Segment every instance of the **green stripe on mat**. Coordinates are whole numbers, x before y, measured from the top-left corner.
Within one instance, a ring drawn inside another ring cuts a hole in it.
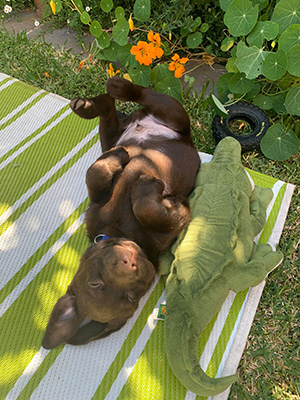
[[[39,89],[19,81],[16,81],[1,91],[1,99],[0,116],[0,120],[9,114],[20,105],[39,90]],[[16,94],[17,91],[17,96]]]
[[[28,285],[2,317],[0,321],[1,326],[0,331],[0,343],[6,343],[6,346],[0,348],[1,376],[0,381],[4,389],[5,395],[11,390],[17,380],[22,374],[24,369],[30,362],[40,347],[41,342],[48,319],[50,313],[57,299],[65,293],[67,287],[79,265],[79,260],[86,247],[86,234],[83,226],[80,226],[78,230],[70,237],[60,250],[58,250],[44,267]],[[35,377],[32,381],[36,381]]]
[[[20,282],[25,278],[28,273],[40,260],[55,243],[81,215],[83,214],[87,207],[89,202],[87,197],[80,205],[53,233],[40,247],[26,262],[7,284],[0,290],[0,305],[5,299]],[[88,239],[85,237],[83,241],[86,247],[88,246]]]
[[[0,89],[1,91],[1,86],[4,85],[9,81],[13,80],[13,78],[11,77],[4,77],[1,75],[1,72],[0,74],[0,78],[1,78],[3,77],[3,78],[4,79],[0,80]]]
[[[25,106],[18,112],[14,115],[8,120],[0,126],[0,133],[1,135],[1,130],[5,129],[8,126],[14,122],[19,118],[32,107],[37,103],[44,97],[49,94],[46,92],[42,92],[44,93],[41,93],[34,99],[28,104]]]
[[[27,209],[29,207],[42,195],[60,178],[90,149],[93,145],[97,143],[98,138],[96,134],[92,139],[83,146],[78,152],[73,155],[73,157],[60,167],[58,171],[56,172],[46,181],[22,204],[17,208],[3,224],[0,224],[0,235],[11,226],[11,224],[17,220]],[[7,209],[8,205],[0,204],[0,215]],[[16,201],[17,199],[13,200]]]
[[[12,189],[1,195],[1,202],[11,205],[36,182],[44,176],[46,172],[79,143],[86,135],[86,132],[91,132],[91,122],[86,120],[77,118],[72,114],[70,114],[43,136],[36,141],[19,155],[10,163],[0,171],[0,181],[14,182]],[[96,127],[98,122],[94,121]],[[12,167],[17,164],[19,167]]]

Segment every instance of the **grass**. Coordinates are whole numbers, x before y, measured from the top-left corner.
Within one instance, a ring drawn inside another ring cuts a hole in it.
[[[299,307],[300,301],[299,248],[300,226],[300,190],[298,186],[295,191],[279,245],[285,256],[284,261],[269,277],[258,308],[238,371],[240,380],[232,387],[229,399],[285,400],[300,399],[300,363],[299,350],[300,316]],[[107,78],[106,67],[98,62],[92,62],[89,69],[84,68],[78,71],[80,57],[69,52],[55,50],[49,45],[34,41],[29,42],[24,33],[13,37],[3,29],[0,33],[0,71],[26,82],[70,99],[75,96],[93,96],[104,91]],[[212,153],[215,147],[211,132],[212,110],[202,94],[185,98],[185,107],[190,116],[195,144],[200,151]],[[294,184],[300,185],[300,176],[299,172],[300,158],[299,153],[286,161],[278,162],[268,160],[258,151],[243,155],[244,165],[257,171]]]

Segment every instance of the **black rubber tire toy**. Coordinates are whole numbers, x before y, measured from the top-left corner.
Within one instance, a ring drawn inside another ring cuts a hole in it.
[[[224,118],[218,115],[215,116],[212,123],[212,128],[213,136],[216,142],[217,143],[228,135],[236,139],[241,145],[243,153],[257,149],[262,138],[269,127],[269,120],[265,112],[258,107],[245,102],[238,102],[230,106],[224,106],[230,116],[228,118]],[[236,134],[230,130],[229,123],[236,119],[245,121],[249,124],[252,130],[249,134],[241,135]]]

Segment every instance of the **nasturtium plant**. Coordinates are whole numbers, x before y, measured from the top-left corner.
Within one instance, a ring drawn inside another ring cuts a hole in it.
[[[293,131],[299,130],[300,100],[300,0],[279,0],[274,7],[272,0],[220,0],[221,8],[225,11],[224,20],[230,34],[221,42],[221,51],[230,51],[230,57],[226,64],[227,73],[220,78],[216,85],[221,102],[226,105],[241,99],[248,101],[268,112],[276,124],[271,126],[261,142],[261,149],[267,157],[277,160],[284,160],[299,151],[299,141]]]

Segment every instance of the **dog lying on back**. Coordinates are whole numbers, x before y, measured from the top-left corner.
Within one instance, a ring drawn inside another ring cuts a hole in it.
[[[86,231],[92,244],[82,257],[79,268],[65,295],[58,300],[51,314],[42,343],[44,348],[51,349],[64,342],[75,345],[84,344],[103,337],[121,328],[137,309],[140,298],[145,294],[154,278],[159,254],[167,249],[182,229],[189,224],[190,213],[187,197],[193,189],[200,163],[200,159],[191,139],[189,118],[181,104],[171,97],[137,85],[117,76],[107,81],[107,92],[91,99],[76,98],[71,101],[71,109],[80,117],[88,119],[100,117],[100,138],[103,154],[87,171],[86,180],[90,203],[85,215]],[[115,110],[115,99],[123,101],[132,101],[140,104],[143,108],[126,117]]]

